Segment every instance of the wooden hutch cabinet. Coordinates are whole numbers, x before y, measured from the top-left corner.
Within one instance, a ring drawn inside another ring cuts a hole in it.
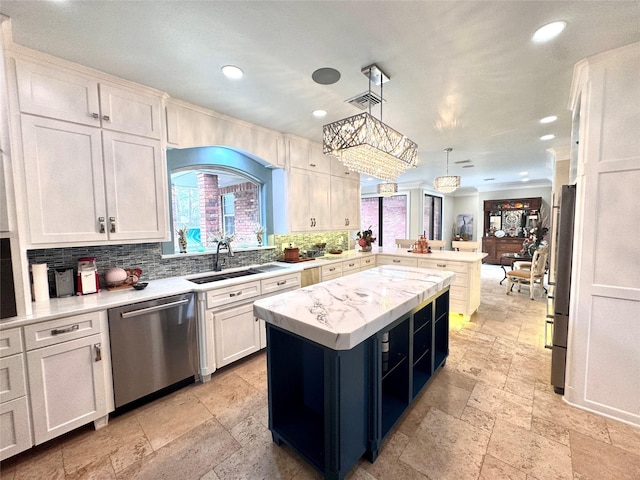
[[[525,198],[494,200],[484,200],[484,235],[482,241],[482,250],[489,255],[484,259],[484,263],[499,264],[503,253],[516,253],[521,250],[524,239],[523,228],[532,228],[533,222],[539,220],[542,197],[533,198]]]

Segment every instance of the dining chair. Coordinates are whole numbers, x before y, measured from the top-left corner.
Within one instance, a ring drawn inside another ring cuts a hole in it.
[[[480,246],[480,242],[466,241],[455,241],[455,240],[451,242],[452,244],[452,249],[456,251],[475,252],[479,250]]]
[[[444,240],[428,240],[428,244],[431,248],[433,250],[444,250],[446,243]]]
[[[416,242],[415,240],[409,239],[395,239],[395,243],[398,249],[399,248],[411,248]]]
[[[544,277],[546,270],[546,263],[548,255],[548,246],[543,246],[535,251],[532,257],[530,270],[522,269],[515,269],[507,272],[507,295],[509,295],[514,284],[518,284],[518,292],[520,292],[522,285],[528,286],[530,290],[530,299],[534,300],[534,289],[536,283],[540,285],[540,294],[544,297]]]

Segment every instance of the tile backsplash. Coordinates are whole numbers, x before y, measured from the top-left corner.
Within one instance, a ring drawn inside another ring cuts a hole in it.
[[[102,284],[104,286],[104,273],[112,267],[131,268],[140,268],[143,272],[141,281],[208,272],[214,270],[215,254],[187,254],[162,258],[162,245],[158,243],[145,243],[141,244],[132,244],[74,247],[28,250],[27,255],[29,264],[46,263],[49,271],[49,284],[52,289],[54,285],[54,270],[59,269],[77,268],[78,259],[84,257],[95,257]],[[283,255],[282,245],[292,243],[300,248],[301,253],[315,246],[319,242],[326,242],[328,248],[339,248],[345,250],[349,247],[349,232],[323,232],[300,235],[273,235],[273,243],[277,247],[243,251],[236,249],[234,257],[228,257],[226,252],[219,255],[226,260],[224,268],[232,268],[265,263],[281,260]]]
[[[194,255],[186,254],[181,256],[162,258],[161,243],[76,247],[30,250],[26,253],[30,264],[37,263],[47,263],[49,270],[49,282],[50,286],[54,285],[53,271],[56,269],[77,268],[78,259],[84,257],[96,257],[97,267],[103,284],[104,273],[112,267],[131,268],[140,268],[143,272],[141,281],[208,272],[214,270],[215,254],[200,254]],[[275,249],[266,249],[236,251],[234,257],[228,257],[226,253],[220,253],[221,259],[225,257],[225,268],[231,268],[271,262],[276,260],[276,254]]]

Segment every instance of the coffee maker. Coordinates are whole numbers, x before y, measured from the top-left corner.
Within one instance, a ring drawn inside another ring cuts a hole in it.
[[[96,264],[96,257],[86,257],[78,259],[77,284],[77,295],[83,295],[93,293],[100,292],[99,277]]]

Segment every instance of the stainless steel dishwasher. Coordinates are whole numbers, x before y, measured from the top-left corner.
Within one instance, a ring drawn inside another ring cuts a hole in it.
[[[188,293],[132,304],[117,308],[110,309],[108,313],[115,403],[116,408],[186,379],[197,374],[198,366],[197,341],[194,294]]]

